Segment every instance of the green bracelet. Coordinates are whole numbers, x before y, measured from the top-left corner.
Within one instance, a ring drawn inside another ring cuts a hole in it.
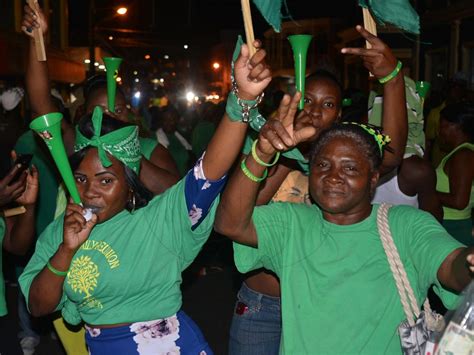
[[[258,139],[256,139],[252,145],[252,149],[251,151],[253,159],[260,165],[262,166],[269,167],[274,166],[277,162],[280,156],[280,152],[275,153],[275,157],[272,163],[266,163],[259,158],[256,152],[256,147]]]
[[[384,84],[393,79],[400,71],[402,67],[402,63],[399,59],[398,62],[394,70],[386,76],[382,78],[378,79],[378,81],[382,84]]]
[[[48,261],[46,265],[49,270],[54,274],[60,277],[64,277],[67,276],[68,272],[69,271],[62,271],[58,270],[51,265],[50,261]]]
[[[268,174],[268,169],[265,169],[265,170],[262,177],[260,177],[260,178],[254,175],[247,167],[245,163],[246,159],[247,158],[244,158],[241,163],[241,169],[245,176],[247,177],[254,182],[256,182],[258,183],[266,179],[266,178]]]

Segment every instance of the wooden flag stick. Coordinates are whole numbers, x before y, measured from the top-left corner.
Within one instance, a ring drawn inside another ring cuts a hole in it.
[[[376,24],[368,8],[362,6],[363,14],[364,28],[369,32],[374,35],[377,36],[377,31]],[[367,41],[366,42],[366,48],[368,49],[372,48],[371,44]],[[372,78],[373,75],[370,71],[369,74]]]
[[[254,34],[251,13],[250,4],[249,0],[241,0],[241,3],[243,15],[246,38],[247,45],[249,49],[249,54],[251,58],[256,51],[256,50],[253,44],[254,40]]]
[[[35,43],[36,52],[37,60],[40,61],[46,61],[46,54],[43,37],[42,29],[40,28],[37,28],[33,29],[33,35]],[[37,0],[27,0],[28,5],[36,12],[37,15],[39,12],[39,5]]]
[[[25,213],[26,212],[26,208],[24,206],[14,207],[16,208],[6,209],[1,212],[1,214],[5,217],[9,217]]]

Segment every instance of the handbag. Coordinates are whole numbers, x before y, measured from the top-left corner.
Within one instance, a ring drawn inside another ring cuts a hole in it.
[[[384,203],[379,206],[377,214],[377,224],[379,233],[397,288],[406,318],[399,326],[398,330],[400,337],[402,353],[406,355],[425,355],[425,349],[432,348],[434,344],[430,340],[433,333],[441,331],[445,327],[444,317],[431,310],[428,298],[427,297],[424,303],[422,312],[419,307],[396,246],[393,241],[388,221],[388,212],[391,206]]]

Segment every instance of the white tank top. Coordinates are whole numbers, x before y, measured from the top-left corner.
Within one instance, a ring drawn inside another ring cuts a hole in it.
[[[403,193],[400,189],[398,183],[398,176],[396,175],[387,181],[377,186],[374,197],[371,203],[380,203],[385,202],[394,205],[407,205],[412,206],[418,208],[418,195],[413,196],[409,196]]]

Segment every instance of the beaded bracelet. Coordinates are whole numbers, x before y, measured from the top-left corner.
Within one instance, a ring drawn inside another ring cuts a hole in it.
[[[266,163],[259,158],[256,152],[256,147],[258,140],[257,138],[253,143],[251,153],[253,158],[258,164],[262,166],[269,167],[274,166],[277,162],[280,156],[280,152],[275,153],[275,157],[272,163]]]
[[[399,59],[398,62],[394,70],[386,76],[382,78],[378,79],[378,81],[382,84],[384,84],[393,79],[400,71],[402,67],[402,63]]]
[[[268,174],[268,169],[265,169],[262,177],[260,177],[260,178],[254,175],[247,167],[245,163],[246,159],[247,158],[244,158],[241,163],[241,169],[245,176],[249,178],[251,181],[259,183],[260,182],[266,179],[266,178]]]
[[[69,271],[62,271],[58,270],[51,265],[50,261],[48,261],[46,265],[49,270],[54,274],[60,277],[64,277],[67,276],[68,272]]]

